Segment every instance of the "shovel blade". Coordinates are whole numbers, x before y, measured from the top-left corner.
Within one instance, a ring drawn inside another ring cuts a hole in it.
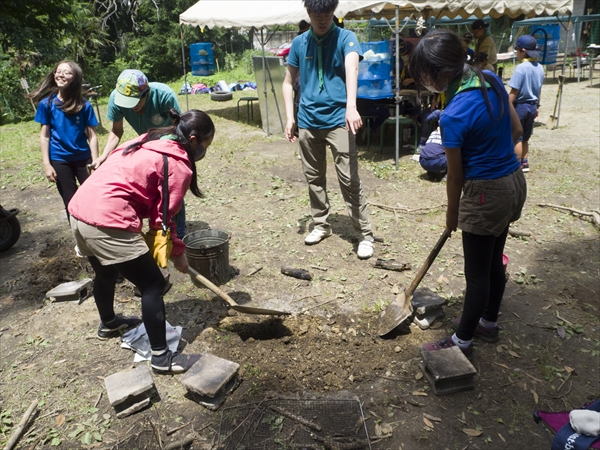
[[[235,306],[231,305],[230,308],[241,313],[257,315],[265,315],[278,316],[291,315],[291,312],[274,310],[267,309],[248,306],[236,305]]]
[[[396,297],[396,299],[380,314],[378,336],[384,336],[389,333],[412,314],[412,306],[410,301],[412,297],[412,295],[407,296],[405,290]]]
[[[556,126],[558,118],[554,116],[550,116],[546,124],[546,128],[549,130],[553,130]]]

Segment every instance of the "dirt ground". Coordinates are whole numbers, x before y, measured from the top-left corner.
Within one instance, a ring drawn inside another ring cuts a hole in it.
[[[61,283],[93,276],[88,262],[75,256],[74,245],[56,188],[40,182],[24,189],[2,186],[3,207],[20,209],[21,238],[13,248],[0,254],[0,442],[4,446],[33,399],[40,402],[16,449],[83,448],[114,449],[161,449],[193,432],[195,440],[188,448],[211,448],[218,434],[223,408],[277,398],[333,398],[352,394],[360,400],[373,449],[549,449],[549,442],[532,418],[532,410],[569,410],[599,397],[600,314],[599,233],[589,218],[539,204],[549,203],[586,211],[599,210],[600,85],[570,81],[565,87],[558,130],[548,131],[544,125],[553,108],[557,83],[548,79],[540,118],[531,141],[528,197],[523,217],[513,228],[530,235],[507,239],[510,273],[500,319],[503,330],[499,344],[477,343],[473,363],[477,371],[474,390],[443,396],[435,395],[419,368],[421,344],[449,335],[449,320],[460,315],[464,280],[460,232],[450,238],[421,284],[446,299],[445,319],[427,331],[410,325],[384,339],[377,336],[378,315],[411,280],[444,229],[445,183],[429,181],[404,147],[398,172],[393,169],[392,130],[387,130],[383,155],[375,145],[361,147],[361,174],[378,242],[372,260],[360,261],[355,255],[357,243],[332,169],[328,174],[334,235],[317,246],[305,247],[302,239],[311,228],[306,186],[294,145],[275,136],[267,137],[257,125],[235,122],[235,101],[202,103],[216,121],[217,135],[205,160],[198,164],[199,182],[206,198],[186,197],[188,232],[208,227],[231,232],[230,265],[240,273],[222,287],[241,303],[251,300],[259,306],[293,312],[282,319],[228,312],[225,303],[207,290],[195,287],[188,276],[170,270],[174,286],[165,298],[168,322],[183,326],[182,345],[186,353],[209,353],[239,363],[241,383],[216,413],[194,402],[175,376],[153,376],[157,391],[149,408],[123,419],[117,419],[106,395],[103,378],[133,366],[133,352],[120,348],[118,339],[103,342],[94,338],[99,320],[92,297],[81,303],[48,301],[44,293]],[[140,314],[140,302],[126,282],[118,287],[116,309],[125,314]],[[403,273],[374,268],[376,257],[410,263],[413,269]],[[281,265],[307,269],[314,275],[310,282],[281,275]],[[26,151],[39,152],[37,133],[30,134]],[[18,125],[2,126],[1,133],[18,131]],[[18,175],[20,167],[2,168]]]

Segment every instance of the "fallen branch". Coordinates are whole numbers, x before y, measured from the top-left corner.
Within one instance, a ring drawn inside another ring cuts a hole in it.
[[[516,230],[512,228],[509,228],[509,234],[514,237],[530,237],[531,235],[531,233],[529,232]]]
[[[303,313],[305,313],[310,310],[320,306],[324,305],[333,301],[337,299],[338,298],[334,298],[316,305],[314,305],[310,307],[305,308],[302,312]]]
[[[187,435],[182,439],[177,441],[173,442],[164,447],[164,450],[174,450],[180,448],[182,448],[194,442],[195,436],[195,435],[191,433]]]
[[[328,269],[329,268],[317,266],[315,265],[311,265],[310,267],[317,270],[323,271],[327,271]]]
[[[367,202],[369,205],[393,212],[400,211],[410,213],[421,212],[425,212],[436,209],[447,206],[443,204],[437,206],[412,209],[404,206],[400,206],[396,207],[383,204],[380,204],[371,202]]]
[[[264,268],[261,266],[257,268],[252,271],[245,276],[248,277],[249,277],[257,273]]]
[[[323,427],[303,417],[294,414],[282,408],[275,405],[269,405],[269,409],[277,413],[311,429],[317,431],[321,431]]]
[[[600,226],[600,215],[595,211],[587,212],[589,211],[576,210],[578,209],[552,204],[541,203],[537,206],[544,207],[549,207],[557,209],[571,212],[577,214],[581,216],[585,216],[592,217],[593,222],[598,226]]]
[[[11,450],[17,442],[23,432],[25,427],[38,403],[38,401],[36,398],[31,404],[25,413],[18,426],[15,430],[12,436],[4,448],[4,450]]]
[[[187,426],[190,422],[183,424],[178,427],[171,429],[166,432],[166,435],[169,436],[177,431],[178,431],[183,428]]]

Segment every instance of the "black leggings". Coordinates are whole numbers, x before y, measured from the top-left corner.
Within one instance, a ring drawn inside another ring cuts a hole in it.
[[[114,306],[115,287],[117,278],[120,274],[140,289],[142,296],[142,317],[151,346],[152,350],[162,350],[167,346],[166,339],[165,308],[163,297],[163,292],[165,285],[165,280],[159,268],[149,252],[133,260],[116,264],[103,266],[96,257],[88,257],[96,275],[94,283],[93,292],[97,308],[102,322],[106,323],[115,317]]]
[[[87,159],[73,162],[50,161],[56,173],[56,181],[58,190],[63,200],[66,209],[71,199],[74,195],[78,187],[76,181],[78,181],[80,186],[89,176],[86,167],[87,164],[91,163],[91,159]],[[67,217],[69,217],[68,212],[67,213]]]
[[[502,256],[508,231],[508,226],[499,237],[462,232],[463,247],[465,262],[466,292],[463,311],[460,323],[456,333],[457,337],[462,340],[471,340],[480,318],[495,323],[497,319],[505,288],[505,273],[502,261]]]

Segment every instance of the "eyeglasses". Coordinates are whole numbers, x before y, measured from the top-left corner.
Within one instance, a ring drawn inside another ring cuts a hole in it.
[[[57,70],[56,72],[55,70],[55,75],[62,76],[64,76],[68,77],[73,75],[73,73],[71,72],[59,70]]]

